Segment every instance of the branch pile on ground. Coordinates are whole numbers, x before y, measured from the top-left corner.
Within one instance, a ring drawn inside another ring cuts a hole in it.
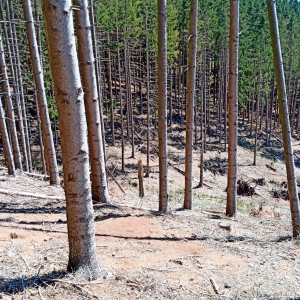
[[[253,187],[251,186],[249,181],[239,180],[238,179],[237,186],[237,193],[238,195],[247,196],[252,196],[255,192],[255,187]]]
[[[228,165],[227,163],[227,159],[216,156],[217,157],[214,157],[204,161],[204,169],[205,171],[209,170],[211,172],[215,175],[223,175],[227,174]]]

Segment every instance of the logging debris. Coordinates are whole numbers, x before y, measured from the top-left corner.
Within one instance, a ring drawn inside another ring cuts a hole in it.
[[[237,191],[238,195],[247,196],[253,196],[253,195],[255,192],[255,187],[254,187],[250,185],[250,181],[238,180],[237,185]]]

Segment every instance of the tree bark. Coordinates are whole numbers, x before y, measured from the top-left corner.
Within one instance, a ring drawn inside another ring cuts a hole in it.
[[[238,58],[239,36],[239,0],[230,0],[230,19],[229,64],[229,73],[228,92],[229,114],[228,139],[228,168],[227,191],[227,198],[226,215],[231,216],[235,216],[237,211],[237,139],[238,107]]]
[[[58,171],[56,156],[51,127],[45,90],[44,81],[37,41],[35,33],[34,23],[30,0],[22,0],[23,5],[23,9],[26,22],[26,27],[30,53],[33,72],[37,96],[38,104],[38,108],[41,121],[45,154],[48,165],[48,169],[50,178],[50,184],[57,185],[60,181]]]
[[[166,20],[167,16],[166,5],[166,0],[157,0],[158,12],[158,126],[159,160],[159,211],[167,215],[168,209],[168,164],[167,141],[167,27]]]
[[[64,170],[64,176],[66,203],[69,247],[69,257],[68,270],[73,271],[83,268],[88,269],[93,278],[97,278],[103,274],[99,266],[96,251],[92,200],[90,182],[89,169],[89,165],[86,118],[85,114],[83,89],[81,83],[76,50],[76,44],[73,23],[71,0],[43,0],[43,9],[48,46],[50,62],[59,117],[61,140],[62,155]]]
[[[95,70],[95,61],[93,51],[91,32],[91,27],[88,8],[88,4],[87,0],[74,0],[73,4],[81,8],[80,10],[75,10],[75,27],[78,44],[78,53],[79,63],[83,87],[88,132],[89,154],[91,165],[92,196],[93,200],[105,203],[109,203],[110,199],[108,191],[105,168],[105,163],[103,149],[102,132],[99,108],[99,96],[97,90],[97,86]]]
[[[288,111],[288,103],[286,90],[285,79],[281,49],[279,31],[276,9],[276,2],[273,0],[267,0],[268,11],[272,44],[274,60],[274,65],[276,77],[277,90],[281,123],[282,129],[282,134],[286,167],[288,187],[290,204],[294,237],[298,237],[300,233],[300,219],[299,200],[297,187],[295,170],[291,134]]]
[[[186,110],[186,137],[185,160],[185,186],[184,209],[192,209],[193,195],[192,183],[193,181],[192,177],[193,165],[193,142],[194,120],[194,106],[195,90],[196,68],[197,37],[197,26],[198,4],[198,0],[190,0],[190,17],[189,40],[189,48],[187,82],[187,87]],[[206,92],[204,86],[204,93]],[[205,67],[205,61],[204,64]]]

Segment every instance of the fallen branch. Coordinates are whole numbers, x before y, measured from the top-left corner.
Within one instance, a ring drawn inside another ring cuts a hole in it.
[[[106,169],[109,174],[112,178],[123,193],[126,194],[122,187],[121,186],[111,172],[108,168],[107,166]]]
[[[64,201],[66,199],[63,197],[55,196],[51,196],[38,194],[34,194],[25,192],[21,192],[9,191],[2,189],[0,189],[0,193],[3,194],[15,196],[20,196],[29,197],[45,199],[60,200]]]
[[[216,294],[219,294],[219,290],[218,286],[213,278],[211,276],[210,281]]]
[[[270,169],[275,172],[276,172],[276,169],[271,166],[272,165],[266,164],[266,167]]]
[[[50,176],[49,175],[41,174],[34,173],[24,172],[24,174],[30,177],[38,178],[43,180],[45,181],[49,180]]]

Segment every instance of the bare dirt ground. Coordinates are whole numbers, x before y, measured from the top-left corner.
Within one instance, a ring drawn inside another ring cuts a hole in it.
[[[85,269],[73,274],[66,273],[68,254],[65,201],[23,196],[0,194],[0,299],[280,299],[300,299],[300,241],[291,237],[292,230],[288,201],[272,197],[272,190],[280,188],[280,183],[286,180],[284,164],[281,159],[283,146],[272,140],[269,148],[261,145],[257,166],[253,166],[253,154],[248,146],[249,142],[246,136],[239,136],[239,178],[249,183],[257,191],[252,197],[239,195],[238,200],[238,214],[235,220],[224,217],[226,198],[226,153],[220,151],[222,145],[208,141],[208,150],[205,156],[205,187],[198,189],[199,159],[199,149],[195,149],[194,160],[194,207],[192,211],[181,210],[184,191],[184,175],[177,170],[184,170],[184,137],[175,130],[170,133],[170,162],[179,169],[169,168],[169,192],[170,216],[157,215],[158,203],[158,162],[155,153],[151,158],[152,165],[150,178],[145,178],[145,198],[138,197],[137,161],[140,157],[145,161],[140,142],[136,150],[136,159],[130,158],[130,144],[126,149],[126,174],[120,173],[120,157],[118,149],[110,147],[107,152],[109,167],[126,192],[124,195],[110,178],[109,182],[112,205],[95,204],[96,243],[100,265],[109,274],[107,279],[91,281]],[[64,197],[64,190],[60,187],[50,187],[47,181],[27,176],[9,177],[3,168],[0,172],[0,188],[8,191],[28,192],[42,195]],[[253,183],[253,179],[265,178],[267,185],[260,186]],[[276,171],[268,169],[265,164],[271,165]]]

